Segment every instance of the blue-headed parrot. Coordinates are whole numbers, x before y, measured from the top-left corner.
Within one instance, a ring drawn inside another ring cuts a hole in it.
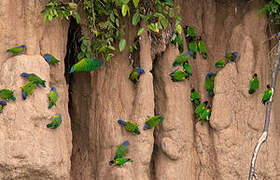
[[[47,128],[55,129],[60,126],[60,125],[62,122],[62,117],[60,113],[57,113],[57,114],[53,116],[52,121],[51,123],[47,124]]]
[[[225,58],[229,61],[233,62],[233,60],[234,62],[237,56],[238,56],[238,52],[232,52],[234,53],[230,53],[226,54]]]
[[[44,89],[46,87],[45,83],[46,81],[41,79],[40,77],[33,73],[29,74],[24,72],[20,75],[23,77],[29,80],[30,81],[32,81],[36,83],[36,85],[40,84]]]
[[[181,70],[177,70],[173,71],[171,74],[170,72],[170,76],[173,82],[182,81],[186,79],[187,75],[187,73],[185,71]]]
[[[185,77],[188,78],[192,75],[192,71],[191,66],[189,62],[190,61],[186,61],[183,66],[185,72],[187,76]]]
[[[201,54],[204,59],[207,59],[207,51],[205,42],[202,40],[201,36],[199,36],[197,44],[198,44],[198,50],[200,54]]]
[[[54,64],[58,64],[61,62],[59,60],[50,54],[45,54],[43,55],[44,59],[48,62],[48,64],[52,65]]]
[[[88,58],[84,58],[82,59],[71,67],[70,73],[77,72],[87,72],[92,71],[97,69],[103,65],[103,61],[101,60]]]
[[[7,101],[9,101],[11,99],[13,101],[17,100],[16,99],[13,94],[14,92],[14,91],[7,88],[3,89],[1,89],[0,92],[0,98],[5,99]]]
[[[126,122],[122,120],[118,120],[118,123],[123,126],[124,126],[127,131],[134,133],[139,135],[140,133],[138,126],[135,122],[129,121]]]
[[[129,78],[132,82],[137,83],[139,80],[141,74],[145,73],[144,69],[143,69],[139,67],[135,67],[132,71],[129,76]]]
[[[164,120],[164,117],[162,116],[151,116],[153,117],[148,117],[146,121],[145,120],[145,124],[143,130],[145,130],[150,129],[154,127]]]
[[[114,159],[121,158],[128,152],[128,147],[129,143],[127,139],[126,141],[125,141],[117,147],[115,154]]]
[[[14,54],[14,55],[18,55],[22,53],[26,50],[26,46],[25,45],[21,45],[21,46],[14,47],[9,49],[6,51],[7,53],[10,52]]]
[[[219,59],[221,60],[216,61],[215,66],[217,68],[222,68],[226,65],[226,61],[223,59]]]
[[[25,85],[21,87],[22,91],[22,97],[24,101],[27,97],[28,96],[30,96],[33,92],[35,88],[36,84],[35,82],[31,81],[25,84]]]
[[[58,99],[58,97],[59,97],[55,87],[53,87],[52,86],[51,91],[48,96],[50,102],[48,108],[49,109],[53,108],[51,107],[57,104],[56,103]]]

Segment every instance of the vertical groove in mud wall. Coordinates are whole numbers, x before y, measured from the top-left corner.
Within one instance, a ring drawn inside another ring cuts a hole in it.
[[[88,109],[90,101],[90,96],[89,92],[90,84],[90,73],[76,73],[70,74],[69,72],[72,65],[77,61],[77,57],[80,47],[79,40],[82,36],[81,31],[81,27],[77,24],[75,20],[71,19],[68,33],[67,52],[65,60],[65,77],[67,82],[69,86],[69,104],[68,104],[71,121],[71,126],[73,138],[72,142],[73,146],[71,158],[71,176],[73,180],[80,179],[86,179],[89,173],[88,168],[88,148],[87,150],[89,139],[88,134],[88,122],[89,116]]]

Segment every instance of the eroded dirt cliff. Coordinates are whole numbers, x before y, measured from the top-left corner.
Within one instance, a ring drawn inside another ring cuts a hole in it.
[[[271,35],[271,29],[268,25],[266,18],[257,16],[259,9],[265,4],[260,0],[251,1],[239,0],[226,1],[222,0],[183,0],[177,2],[181,7],[182,25],[192,25],[206,42],[208,50],[208,59],[204,60],[200,56],[195,60],[191,60],[193,74],[190,80],[175,83],[170,80],[169,73],[173,71],[172,63],[179,52],[173,45],[167,43],[167,36],[161,40],[155,39],[145,32],[139,41],[139,50],[134,63],[130,63],[128,50],[116,56],[99,70],[89,73],[76,73],[72,76],[67,76],[67,86],[64,73],[75,60],[77,55],[75,51],[81,30],[75,23],[70,25],[64,21],[55,21],[45,24],[40,13],[44,4],[39,1],[15,1],[1,0],[0,5],[0,88],[8,87],[16,90],[17,101],[9,103],[4,112],[0,114],[0,179],[62,179],[85,180],[190,180],[232,180],[247,179],[252,151],[262,131],[266,108],[261,103],[261,98],[266,86],[271,80],[273,60],[266,57],[272,45],[267,40]],[[280,179],[278,162],[280,158],[278,152],[279,129],[277,108],[280,103],[279,93],[276,89],[274,101],[268,141],[262,147],[257,163],[257,171],[260,179]],[[228,63],[226,67],[219,71],[215,80],[215,95],[212,99],[207,94],[204,87],[204,80],[207,72],[215,72],[214,63],[228,52],[238,51],[239,55],[236,63]],[[195,120],[193,113],[193,108],[189,98],[192,87],[200,92],[203,100],[208,100],[213,106],[210,121],[202,125]],[[153,130],[144,131],[138,136],[130,134],[117,124],[117,119],[132,120],[138,123],[142,129],[146,116],[163,115],[166,120]],[[20,96],[20,87],[26,82],[19,76],[22,71],[35,72],[47,81],[47,89],[37,88],[32,96],[23,101]],[[127,156],[135,160],[121,168],[109,166],[109,160],[113,158],[117,145],[128,139],[130,143]],[[48,101],[47,96],[51,86],[56,86],[60,95],[59,101],[53,110],[47,110]],[[134,65],[139,65],[146,70],[139,83],[135,85],[129,81],[128,76]],[[56,112],[60,112],[63,116],[62,126],[54,131],[46,129],[45,125]],[[27,54],[13,57],[5,53],[6,49],[23,43],[27,45]],[[254,95],[248,95],[249,81],[254,73],[258,73],[260,80],[260,88]],[[41,56],[48,51],[61,60],[61,65],[50,67]],[[127,26],[128,43],[134,40],[135,28]],[[68,52],[66,57],[66,47]]]

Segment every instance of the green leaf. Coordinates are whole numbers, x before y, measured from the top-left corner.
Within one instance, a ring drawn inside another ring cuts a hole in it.
[[[47,23],[48,19],[48,15],[44,15],[44,23]]]
[[[177,24],[176,27],[177,32],[180,34],[182,34],[182,28],[180,24]]]
[[[139,3],[139,0],[133,0],[134,7],[137,8]]]
[[[170,9],[169,13],[169,17],[172,18],[174,17],[174,9]]]
[[[135,27],[137,25],[140,20],[140,14],[139,13],[135,13],[133,16],[132,21],[132,23]]]
[[[80,24],[80,17],[78,13],[76,11],[75,13],[75,17],[77,24]]]
[[[126,46],[126,40],[125,39],[121,39],[119,43],[119,48],[120,52],[124,51],[124,50]]]
[[[122,7],[122,15],[125,16],[126,16],[126,15],[129,10],[129,8],[127,4],[123,4]]]
[[[138,30],[137,35],[137,36],[141,36],[141,34],[146,30],[142,27]]]
[[[128,4],[130,0],[122,0],[120,1],[124,4]]]
[[[73,3],[68,3],[69,7],[72,9],[76,9],[77,8],[77,4],[72,2]]]
[[[280,0],[275,0],[275,3],[276,1],[279,5],[280,4]]]
[[[167,27],[169,23],[167,19],[168,18],[163,17],[165,18],[160,18],[160,22],[163,27],[166,28],[167,28]]]

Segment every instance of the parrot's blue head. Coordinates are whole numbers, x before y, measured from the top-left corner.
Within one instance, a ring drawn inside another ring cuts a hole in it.
[[[26,48],[26,46],[24,45],[19,46],[24,49],[23,50],[27,49]]]
[[[4,106],[8,104],[4,101],[0,101],[0,105]]]
[[[192,56],[193,54],[193,52],[192,51],[188,51],[188,56]]]
[[[70,71],[70,73],[73,73],[74,71],[74,67],[72,67]]]
[[[238,53],[239,52],[233,52],[233,56],[236,57],[237,57]]]
[[[57,88],[53,87],[52,86],[51,91],[56,91],[56,89]]]
[[[55,114],[58,115],[62,121],[62,115],[59,113]]]
[[[22,73],[21,74],[22,77],[28,78],[29,74],[24,72]]]
[[[209,74],[208,72],[206,78],[209,78],[213,76],[214,75],[216,74],[211,72]]]
[[[146,123],[145,124],[143,130],[150,129],[149,125]]]
[[[121,120],[118,120],[118,123],[121,125],[125,125],[125,121]]]
[[[44,55],[46,56],[43,56],[45,60],[49,63],[51,62],[51,57],[48,55]]]
[[[129,145],[129,144],[128,140],[127,140],[123,142],[123,146],[125,146],[125,147]]]
[[[138,74],[140,75],[144,73],[145,73],[144,69],[140,68],[138,68],[137,71]]]

